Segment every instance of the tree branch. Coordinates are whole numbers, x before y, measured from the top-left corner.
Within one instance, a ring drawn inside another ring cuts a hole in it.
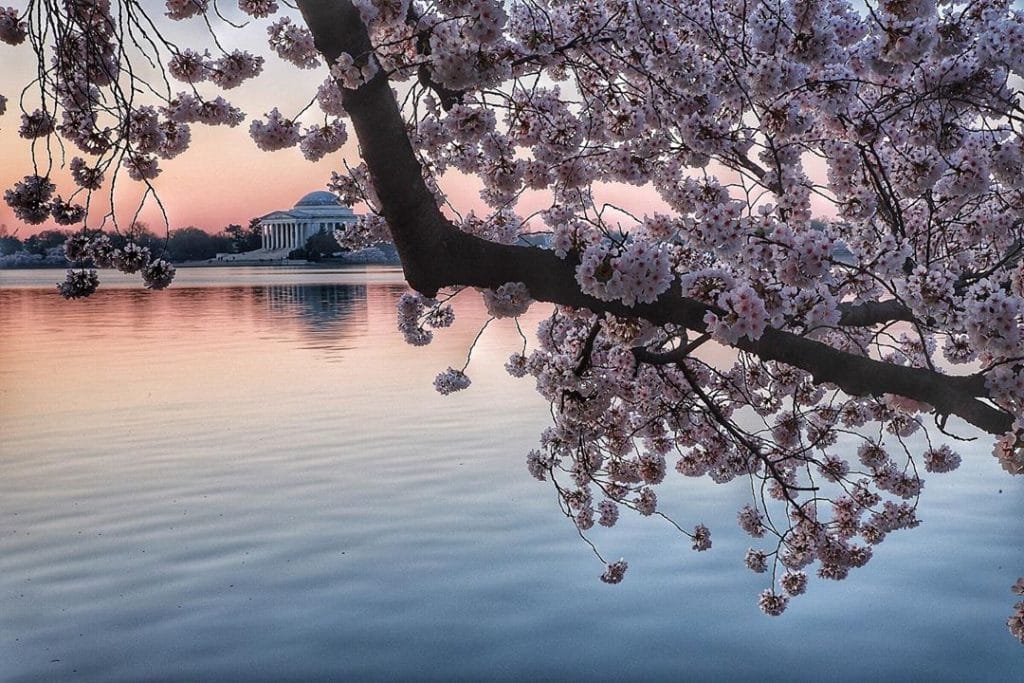
[[[711,308],[704,303],[683,296],[676,285],[653,303],[627,306],[618,301],[601,301],[582,292],[575,279],[575,262],[543,249],[492,243],[460,231],[442,214],[425,183],[396,100],[385,75],[381,73],[357,90],[345,90],[343,103],[351,119],[410,286],[429,297],[445,286],[496,288],[508,282],[523,282],[536,300],[625,317],[641,317],[655,324],[675,324],[700,333],[706,332],[705,315]],[[983,376],[950,377],[931,370],[899,366],[848,353],[792,333],[769,329],[756,342],[743,337],[735,347],[764,359],[782,362],[809,372],[816,382],[830,382],[853,396],[895,394],[932,405],[942,415],[954,414],[993,435],[1010,431],[1013,416],[977,399],[986,396]],[[371,50],[371,42],[358,13],[349,0],[298,0],[298,5],[320,51],[331,64],[343,52],[358,56]],[[909,312],[893,301],[847,306],[843,313],[844,325],[870,325],[889,320],[913,319]]]
[[[914,322],[915,317],[910,309],[896,299],[889,299],[884,301],[855,303],[845,302],[838,305],[841,316],[838,325],[846,327],[869,327],[880,323],[900,321]]]

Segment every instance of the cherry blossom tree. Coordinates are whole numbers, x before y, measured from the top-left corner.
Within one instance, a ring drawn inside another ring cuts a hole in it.
[[[0,40],[36,51],[38,108],[22,112],[19,134],[67,144],[72,185],[59,194],[49,172],[31,173],[4,194],[22,221],[73,224],[88,219],[88,198],[123,175],[154,190],[161,164],[188,149],[191,124],[239,126],[246,116],[222,94],[261,73],[266,57],[321,71],[325,79],[302,112],[282,111],[272,103],[248,124],[254,143],[264,151],[295,147],[312,161],[337,152],[353,129],[363,162],[334,173],[328,186],[348,204],[365,204],[368,214],[336,237],[347,247],[393,239],[412,290],[400,300],[397,326],[411,344],[425,344],[453,319],[450,297],[476,288],[493,318],[521,316],[535,301],[555,304],[532,345],[507,360],[509,374],[531,377],[552,407],[553,423],[526,459],[530,473],[556,487],[562,511],[586,539],[595,525],[613,527],[623,511],[664,518],[703,552],[713,544],[708,526],[671,520],[659,508],[658,485],[670,474],[739,483],[752,493],[736,519],[755,544],[743,561],[766,579],[759,607],[774,616],[808,588],[808,573],[836,581],[867,562],[888,533],[916,526],[924,473],[944,474],[958,467],[957,440],[985,436],[993,445],[994,463],[1013,475],[1024,473],[1024,99],[1024,13],[1006,0],[886,0],[856,6],[843,0],[518,0],[296,0],[296,8],[281,0],[168,0],[164,3],[98,0],[31,0],[22,8],[0,9]],[[170,284],[174,267],[137,245],[115,249],[86,230],[67,243],[68,255],[137,273],[154,289]],[[445,188],[453,176],[477,177],[486,212],[464,212]],[[160,23],[168,19],[206,26],[209,44],[182,47],[164,38]],[[253,29],[269,41],[265,55],[221,48],[217,32]],[[612,186],[642,187],[661,200],[624,207],[601,199]],[[89,295],[99,283],[95,270],[71,271],[60,292],[69,297]],[[444,370],[434,383],[442,395],[471,385],[468,366]],[[605,582],[621,582],[628,563],[603,560]],[[1007,624],[1024,643],[1024,602]],[[728,362],[706,350],[729,347]]]

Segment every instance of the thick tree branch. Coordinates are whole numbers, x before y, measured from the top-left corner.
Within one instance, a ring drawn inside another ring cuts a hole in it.
[[[442,236],[455,229],[439,210],[433,196],[422,179],[422,170],[413,151],[397,103],[384,72],[379,72],[372,80],[357,90],[343,89],[343,104],[349,114],[375,189],[382,200],[382,210],[401,258],[406,279],[414,289],[424,292],[438,289],[432,271],[443,266]],[[353,4],[347,0],[299,0],[297,4],[314,37],[317,48],[331,65],[344,51],[356,57],[370,53],[372,47],[366,28]]]
[[[855,303],[845,302],[839,305],[840,315],[839,325],[846,327],[870,327],[882,323],[900,321],[913,322],[915,318],[911,310],[899,301],[895,299],[889,299],[884,301]]]
[[[496,288],[508,282],[524,282],[533,299],[625,317],[640,317],[657,324],[676,324],[701,333],[707,331],[704,319],[708,305],[682,296],[675,287],[653,303],[627,306],[617,301],[602,301],[582,293],[575,279],[575,263],[544,249],[496,244],[461,232],[442,214],[425,183],[396,100],[386,77],[381,73],[357,90],[345,90],[344,100],[403,265],[406,278],[412,288],[431,296],[446,285]],[[1010,430],[1013,417],[977,398],[987,396],[982,376],[954,377],[929,370],[899,366],[844,352],[792,333],[769,329],[756,342],[744,338],[735,346],[766,360],[783,362],[811,373],[815,381],[833,383],[851,395],[895,394],[930,404],[942,415],[954,414],[990,433],[1001,434]],[[319,50],[332,63],[343,51],[358,56],[371,50],[370,39],[355,7],[347,0],[297,0]],[[888,301],[846,307],[843,311],[843,325],[870,325],[885,321],[912,319],[899,303]]]

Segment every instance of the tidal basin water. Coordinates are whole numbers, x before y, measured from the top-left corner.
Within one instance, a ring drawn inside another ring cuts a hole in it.
[[[474,293],[457,299],[457,324],[424,349],[407,346],[395,329],[394,303],[405,289],[397,270],[182,269],[172,289],[152,293],[111,274],[92,299],[66,303],[55,292],[61,271],[0,271],[0,681],[291,680],[808,680],[1022,680],[1024,650],[1004,628],[1015,598],[1008,588],[1024,571],[1024,483],[1002,473],[985,443],[961,445],[966,464],[954,474],[928,477],[919,511],[922,527],[887,537],[868,565],[841,583],[818,581],[778,619],[761,615],[755,599],[770,579],[747,571],[741,560],[750,542],[735,525],[735,512],[747,499],[743,483],[723,486],[678,477],[659,494],[663,506],[682,526],[710,525],[715,546],[700,554],[666,524],[626,514],[614,530],[594,530],[593,539],[609,559],[626,558],[631,566],[622,585],[608,587],[597,579],[603,568],[559,511],[553,490],[526,472],[525,456],[549,421],[548,408],[526,380],[507,377],[500,364],[523,343],[508,320],[491,324],[472,353],[470,390],[442,398],[433,391],[432,378],[449,365],[460,367],[485,315]],[[529,335],[545,311],[538,306],[523,325]]]

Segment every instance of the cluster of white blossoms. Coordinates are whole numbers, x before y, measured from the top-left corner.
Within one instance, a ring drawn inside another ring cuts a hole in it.
[[[56,122],[53,116],[47,112],[37,109],[30,113],[25,113],[21,115],[21,124],[19,128],[19,135],[24,138],[31,139],[45,137],[53,133],[56,129]]]
[[[750,286],[741,286],[735,289],[723,292],[718,299],[717,305],[727,313],[720,315],[714,312],[708,312],[704,318],[708,331],[712,336],[726,344],[732,345],[744,338],[755,341],[759,338],[767,326],[768,318],[764,303],[755,291]]]
[[[604,241],[590,246],[582,252],[576,271],[576,279],[584,293],[605,301],[620,300],[629,307],[637,303],[653,303],[661,293],[666,292],[673,280],[671,262],[666,250],[646,241],[630,242],[621,248]]]
[[[1015,612],[1007,621],[1007,625],[1011,633],[1024,645],[1024,600],[1015,603]],[[1020,577],[1011,589],[1013,593],[1019,596],[1024,596],[1024,577]]]
[[[309,127],[301,137],[300,148],[305,158],[311,161],[318,161],[327,155],[337,151],[343,146],[347,139],[347,132],[344,121],[337,119],[324,125]]]
[[[251,137],[259,148],[265,151],[274,151],[295,146],[301,139],[301,130],[298,123],[283,116],[276,107],[265,115],[266,121],[253,120],[250,125],[249,132]]]
[[[521,282],[506,283],[493,290],[481,290],[485,306],[489,314],[493,317],[498,318],[517,317],[525,313],[529,308],[532,302],[527,287]]]
[[[380,71],[376,60],[372,55],[364,57],[359,64],[348,52],[342,52],[330,69],[331,74],[344,88],[357,89],[372,79]]]
[[[437,375],[434,381],[435,388],[440,394],[445,395],[468,388],[471,384],[471,380],[463,371],[449,367],[447,370]]]
[[[18,45],[23,43],[28,34],[28,28],[26,22],[22,20],[17,9],[10,7],[0,7],[0,40],[11,45]]]
[[[375,246],[390,240],[390,235],[385,220],[381,216],[373,214],[358,216],[355,222],[347,224],[335,230],[334,235],[335,239],[342,247],[353,250],[357,250]]]
[[[185,19],[202,14],[206,11],[209,0],[166,0],[166,14],[170,19],[179,20]]]
[[[321,63],[318,51],[316,49],[312,35],[308,29],[293,23],[289,17],[282,17],[267,28],[269,39],[269,44],[279,57],[303,69],[310,69],[318,67]]]
[[[205,71],[209,73],[210,80],[216,85],[225,89],[235,88],[246,80],[258,76],[262,71],[264,62],[263,58],[241,50],[235,50],[230,53],[224,55],[206,66]]]
[[[163,107],[162,111],[170,121],[178,123],[192,123],[196,122],[211,126],[222,125],[234,127],[240,124],[245,117],[241,110],[231,104],[221,96],[206,100],[188,92],[180,92]]]
[[[405,293],[398,300],[398,328],[402,333],[408,343],[418,346],[429,344],[433,338],[433,333],[431,329],[450,327],[454,321],[454,311],[450,305],[415,293]],[[468,387],[468,377],[466,381]]]
[[[189,84],[196,84],[207,80],[224,89],[234,88],[247,80],[258,76],[263,70],[264,58],[242,50],[234,50],[216,59],[211,58],[208,51],[201,54],[191,49],[184,49],[174,55],[168,62],[168,72],[176,79]]]
[[[40,224],[50,216],[51,206],[50,201],[56,186],[47,178],[36,175],[26,176],[12,188],[6,191],[4,197],[7,204],[12,208],[19,219],[30,224]]]
[[[238,0],[238,6],[240,10],[255,18],[265,18],[277,12],[279,8],[276,0]]]
[[[129,240],[120,247],[114,246],[109,237],[101,233],[94,235],[84,231],[70,236],[64,243],[64,253],[68,261],[77,264],[86,263],[98,268],[114,268],[126,274],[140,273],[145,287],[149,289],[159,290],[168,287],[174,279],[176,269],[171,263],[161,258],[154,258],[150,250]],[[58,291],[64,297],[70,299],[86,297],[95,292],[99,285],[98,272],[92,268],[74,270],[69,268],[64,282],[57,285]]]
[[[608,564],[606,570],[600,577],[603,582],[610,584],[617,584],[621,582],[628,567],[628,563],[623,559]]]
[[[99,285],[99,277],[95,270],[69,270],[67,272],[65,281],[57,285],[58,292],[66,299],[74,299],[87,297],[94,293]]]

